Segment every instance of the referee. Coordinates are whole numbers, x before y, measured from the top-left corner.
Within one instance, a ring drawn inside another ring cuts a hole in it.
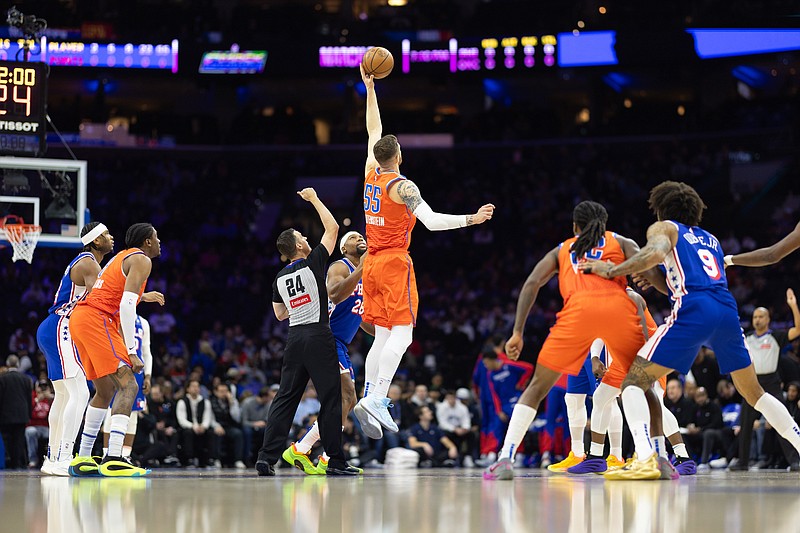
[[[800,313],[794,291],[789,287],[786,294],[786,301],[792,311],[794,326],[787,331],[774,331],[769,328],[770,322],[769,310],[761,306],[754,310],[752,320],[754,331],[746,337],[746,343],[752,358],[759,383],[767,393],[783,402],[781,383],[778,367],[781,351],[784,346],[800,336]],[[753,424],[760,415],[752,406],[743,401],[741,413],[741,433],[739,437],[739,462],[728,469],[732,470],[748,471]],[[779,436],[778,440],[783,450],[784,455],[792,471],[800,470],[798,453],[790,443]]]
[[[299,196],[314,206],[324,226],[324,234],[320,244],[312,251],[306,238],[294,229],[283,230],[277,241],[278,251],[291,262],[279,272],[273,284],[273,309],[278,320],[289,319],[289,332],[284,354],[279,391],[273,402],[267,419],[263,445],[258,454],[256,468],[260,476],[275,476],[274,465],[281,456],[297,408],[310,377],[316,389],[321,404],[319,422],[321,442],[329,458],[327,475],[358,475],[360,471],[345,462],[341,441],[341,389],[338,359],[334,338],[329,324],[327,291],[325,281],[325,269],[328,258],[335,247],[339,227],[332,214],[319,199],[312,187],[298,192]]]

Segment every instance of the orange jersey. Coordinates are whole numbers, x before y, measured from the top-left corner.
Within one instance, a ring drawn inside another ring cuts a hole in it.
[[[624,290],[627,285],[626,277],[620,276],[610,280],[593,275],[582,274],[578,269],[579,259],[571,252],[571,248],[578,237],[574,237],[563,242],[559,247],[558,255],[559,271],[558,275],[560,291],[565,304],[572,295],[578,292],[599,291],[606,291],[615,287]],[[607,231],[597,246],[585,254],[586,258],[612,262],[617,265],[625,261],[625,255],[614,233]]]
[[[123,262],[128,256],[145,253],[138,248],[130,248],[122,251],[115,255],[101,271],[89,295],[77,305],[86,305],[105,312],[113,317],[118,313],[122,296],[125,290],[126,276],[123,271]],[[146,284],[146,280],[139,289],[138,294],[140,299]]]
[[[644,312],[648,333],[648,338],[654,335],[658,327],[653,318],[648,308],[645,306]]]
[[[369,253],[374,254],[382,250],[391,249],[397,249],[408,250],[411,238],[411,233],[416,221],[416,216],[410,212],[405,204],[396,202],[391,199],[388,191],[389,187],[406,178],[395,172],[382,172],[377,168],[370,171],[365,178],[364,189],[364,207],[366,223],[366,237]]]

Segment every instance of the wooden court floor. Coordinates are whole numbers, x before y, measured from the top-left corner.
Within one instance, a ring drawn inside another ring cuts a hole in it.
[[[0,533],[108,533],[369,532],[415,533],[436,532],[655,532],[800,533],[800,477],[795,473],[736,473],[714,472],[673,481],[606,482],[599,476],[567,478],[537,470],[522,470],[513,482],[483,481],[479,469],[399,471],[369,470],[363,478],[308,477],[289,469],[279,469],[277,478],[257,478],[254,472],[159,470],[146,479],[89,478],[81,479],[42,477],[37,473],[0,471]]]

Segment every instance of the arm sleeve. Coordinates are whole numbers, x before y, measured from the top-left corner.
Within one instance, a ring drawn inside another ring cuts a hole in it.
[[[454,215],[438,213],[434,212],[427,203],[423,200],[417,207],[413,214],[431,231],[438,231],[447,230],[465,227],[467,224],[467,215]]]
[[[142,328],[142,344],[141,348],[144,367],[144,376],[152,375],[153,359],[150,343],[150,326],[148,321],[142,317],[140,317]]]
[[[120,302],[120,321],[124,340],[128,354],[136,353],[135,323],[136,315],[136,306],[138,302],[138,294],[129,291],[125,291]]]
[[[603,340],[598,338],[594,340],[590,348],[590,352],[591,358],[600,357],[603,350],[605,346]]]

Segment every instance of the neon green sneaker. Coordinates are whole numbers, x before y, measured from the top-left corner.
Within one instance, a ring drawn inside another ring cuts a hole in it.
[[[140,468],[132,464],[128,458],[110,456],[106,456],[102,461],[99,467],[100,474],[106,477],[142,477],[151,473],[150,469]]]
[[[70,463],[69,470],[69,474],[74,477],[100,477],[99,466],[93,457],[86,456],[76,456]]]
[[[317,469],[311,461],[308,454],[304,454],[297,451],[294,442],[293,444],[283,452],[282,457],[286,462],[302,471],[308,475],[314,475],[318,474]]]

